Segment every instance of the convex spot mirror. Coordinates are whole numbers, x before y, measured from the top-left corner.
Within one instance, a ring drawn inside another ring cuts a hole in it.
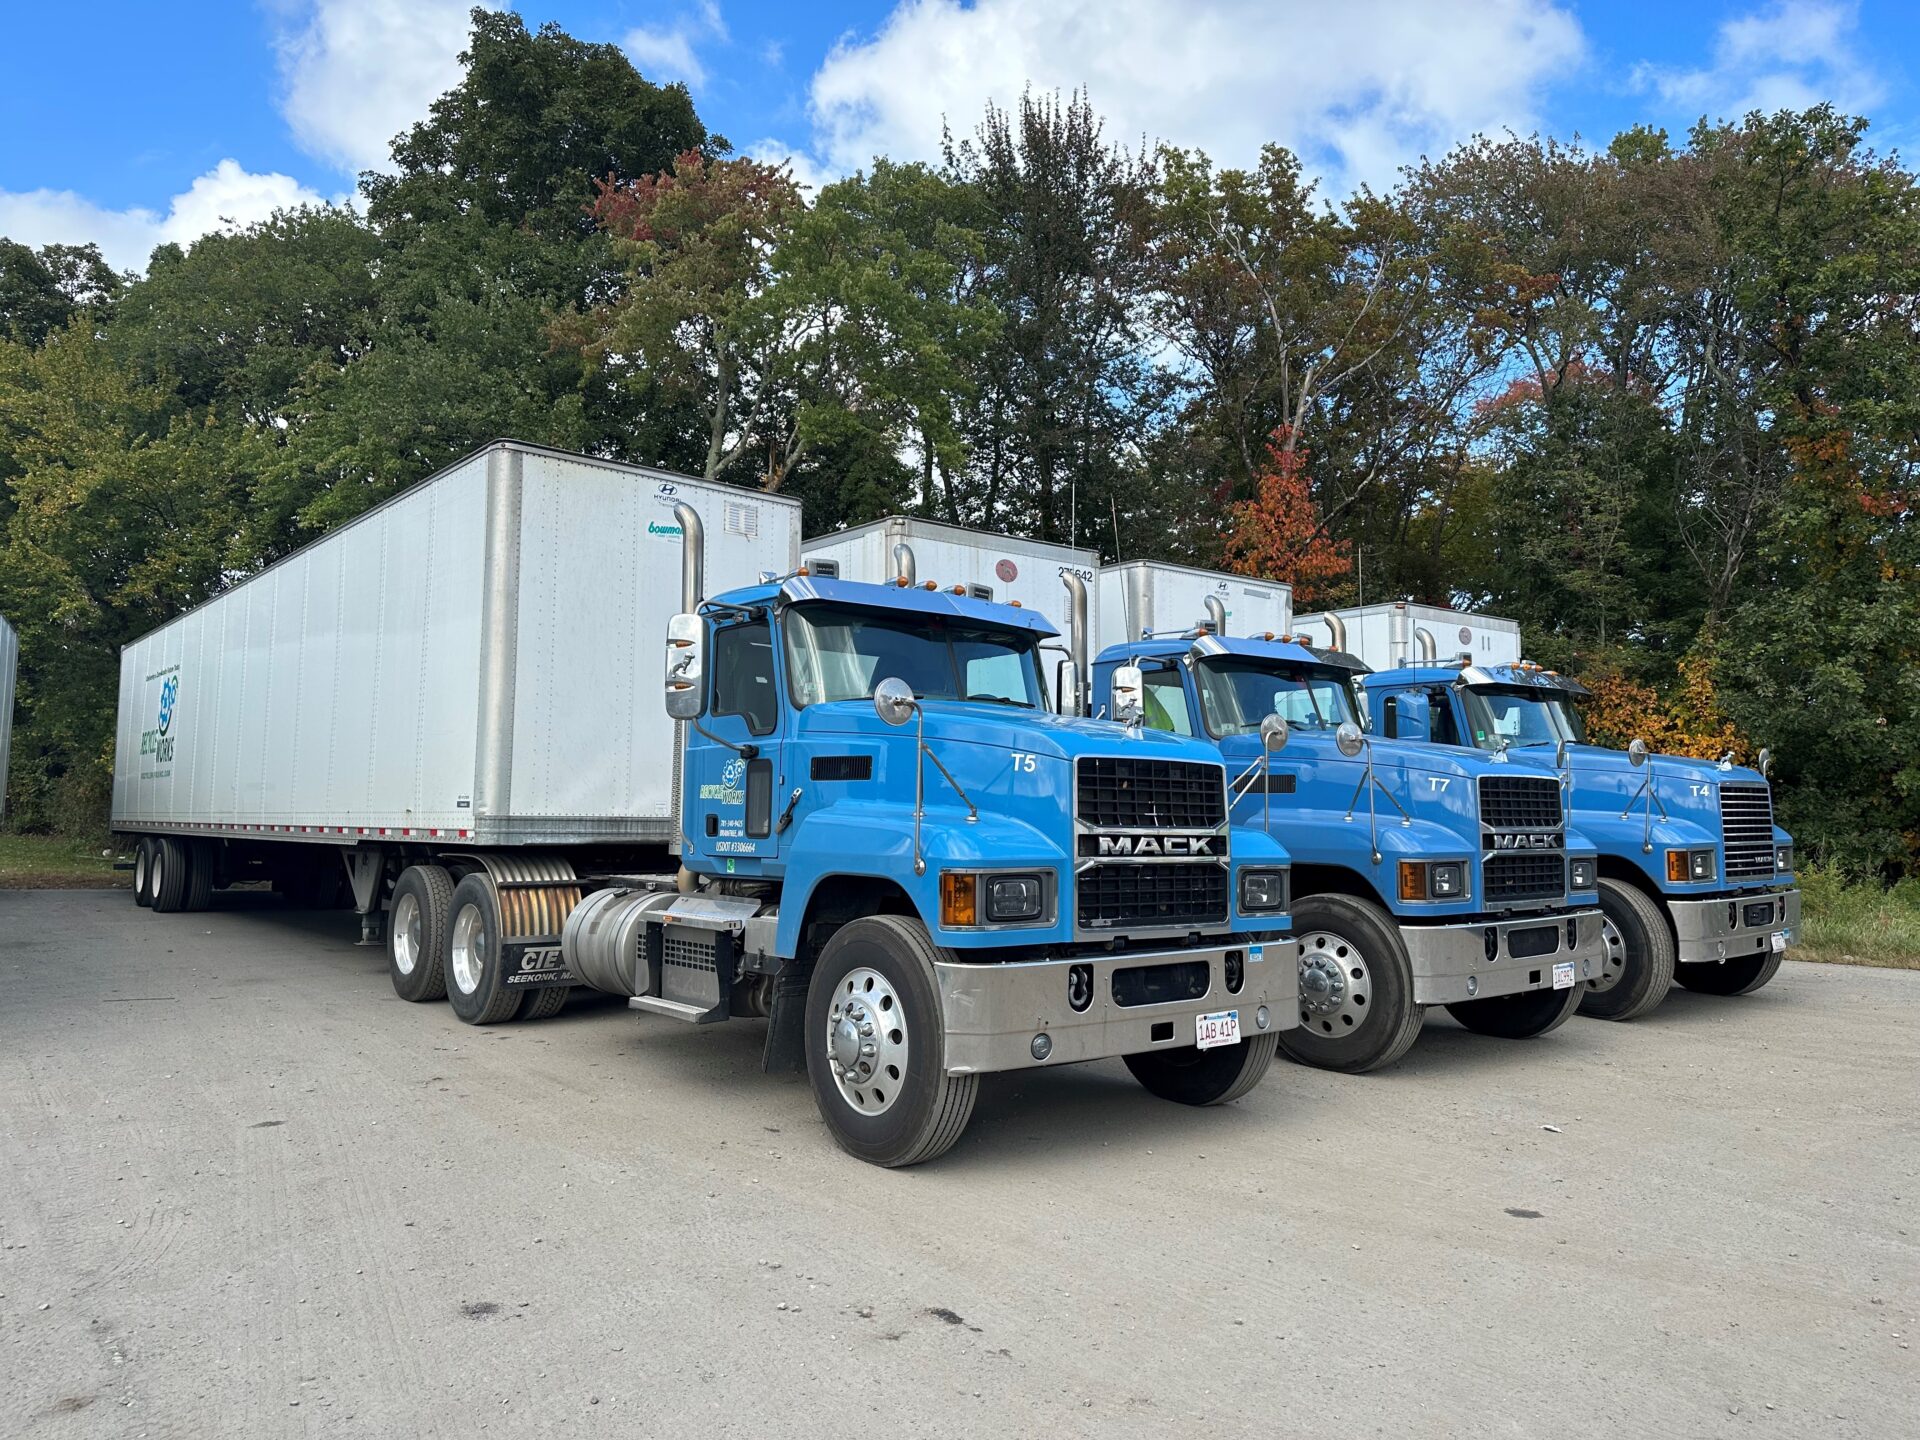
[[[682,613],[672,617],[667,628],[665,659],[665,707],[670,718],[680,721],[699,719],[704,710],[706,688],[704,666],[705,626],[696,614]]]
[[[1757,769],[1763,778],[1769,777],[1772,761],[1772,756],[1770,748],[1762,747],[1757,758]]]
[[[1365,746],[1364,735],[1356,724],[1350,720],[1341,722],[1335,733],[1336,745],[1341,754],[1349,758],[1357,757]]]
[[[1649,754],[1649,747],[1643,739],[1635,738],[1628,747],[1628,757],[1631,765],[1636,768],[1645,764]]]
[[[872,697],[875,710],[881,720],[891,726],[904,725],[913,715],[916,703],[912,690],[905,681],[897,677],[888,677],[877,683]]]
[[[1144,686],[1141,668],[1136,665],[1120,665],[1114,669],[1111,689],[1110,718],[1130,726],[1138,724],[1143,714]]]
[[[1282,750],[1288,743],[1290,736],[1290,728],[1285,718],[1276,714],[1269,714],[1262,718],[1259,732],[1263,749],[1268,752],[1276,752]]]

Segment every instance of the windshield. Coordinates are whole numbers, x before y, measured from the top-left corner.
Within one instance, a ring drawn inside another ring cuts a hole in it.
[[[794,704],[799,708],[817,703],[870,697],[879,681],[896,676],[910,687],[916,698],[981,701],[1040,709],[1043,696],[1035,638],[1025,632],[989,629],[935,617],[916,617],[830,605],[800,605],[788,610],[785,627],[788,659]]]
[[[1584,725],[1570,698],[1562,694],[1545,694],[1532,690],[1502,690],[1474,689],[1466,692],[1466,710],[1473,744],[1485,750],[1497,750],[1502,739],[1515,748],[1556,745],[1563,740],[1579,744],[1585,740]]]
[[[1296,729],[1331,732],[1346,720],[1358,724],[1357,709],[1345,674],[1292,668],[1277,668],[1270,662],[1214,657],[1199,660],[1197,670],[1203,713],[1210,731],[1216,737],[1257,733],[1263,716],[1277,713]]]

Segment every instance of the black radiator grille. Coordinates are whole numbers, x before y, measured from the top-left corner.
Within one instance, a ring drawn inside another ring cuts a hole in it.
[[[1484,863],[1485,894],[1488,901],[1548,900],[1561,898],[1565,890],[1564,858],[1558,852],[1543,853],[1504,853],[1491,856]]]
[[[1120,757],[1090,757],[1079,760],[1077,779],[1077,815],[1081,825],[1129,829],[1212,829],[1225,822],[1224,769],[1199,763]]]
[[[1720,788],[1721,819],[1726,857],[1725,873],[1728,880],[1769,878],[1774,874],[1775,862],[1770,788],[1763,784],[1722,784]]]
[[[1130,926],[1169,926],[1217,924],[1226,922],[1228,905],[1228,872],[1224,866],[1212,864],[1160,864],[1108,864],[1091,867],[1077,876],[1077,916],[1080,927],[1090,929],[1124,929]]]
[[[1478,783],[1483,825],[1491,829],[1506,831],[1558,829],[1562,823],[1561,788],[1558,780],[1546,777],[1506,776],[1483,776]]]

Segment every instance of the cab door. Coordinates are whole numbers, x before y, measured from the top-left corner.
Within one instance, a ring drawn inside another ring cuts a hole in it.
[[[708,665],[710,688],[706,713],[700,723],[707,735],[691,734],[686,765],[688,840],[694,851],[711,862],[709,869],[727,873],[766,874],[778,851],[776,794],[781,778],[785,707],[782,700],[772,626],[764,616],[714,625]]]

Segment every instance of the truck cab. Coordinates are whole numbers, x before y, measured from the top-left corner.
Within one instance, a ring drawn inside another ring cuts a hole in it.
[[[850,1153],[883,1165],[910,1164],[944,1152],[967,1122],[979,1074],[1119,1056],[1152,1093],[1189,1104],[1219,1104],[1247,1093],[1269,1066],[1278,1033],[1297,1022],[1297,952],[1288,938],[1289,856],[1267,833],[1230,828],[1224,764],[1210,745],[1049,711],[1039,645],[1055,632],[1039,613],[979,598],[966,587],[865,583],[801,571],[702,598],[696,567],[667,635],[665,690],[668,713],[682,723],[680,875],[591,893],[567,921],[566,964],[585,983],[629,994],[633,1006],[701,1024],[742,1014],[769,1015],[769,1068],[806,1068],[827,1127]]]
[[[1800,921],[1800,895],[1793,885],[1792,836],[1774,824],[1770,785],[1763,769],[1650,753],[1640,741],[1624,751],[1588,744],[1578,703],[1589,693],[1578,682],[1529,662],[1440,664],[1429,660],[1367,675],[1362,683],[1376,733],[1395,740],[1504,756],[1516,771],[1554,775],[1565,785],[1575,820],[1600,851],[1599,901],[1604,915],[1605,967],[1583,987],[1582,1012],[1612,1019],[1631,1019],[1659,1005],[1673,982],[1709,994],[1742,995],[1770,981]]]
[[[1481,755],[1380,740],[1365,733],[1357,688],[1366,668],[1350,654],[1272,635],[1226,636],[1205,625],[1178,636],[1147,636],[1105,648],[1093,663],[1093,690],[1109,712],[1136,713],[1143,727],[1212,744],[1227,765],[1235,822],[1261,828],[1285,844],[1293,860],[1293,919],[1301,950],[1301,1024],[1281,1037],[1281,1048],[1301,1062],[1355,1073],[1388,1065],[1413,1044],[1428,1006],[1440,1005],[1475,1032],[1518,1038],[1546,1033],[1566,1020],[1603,961],[1594,848],[1567,824],[1557,778]]]

